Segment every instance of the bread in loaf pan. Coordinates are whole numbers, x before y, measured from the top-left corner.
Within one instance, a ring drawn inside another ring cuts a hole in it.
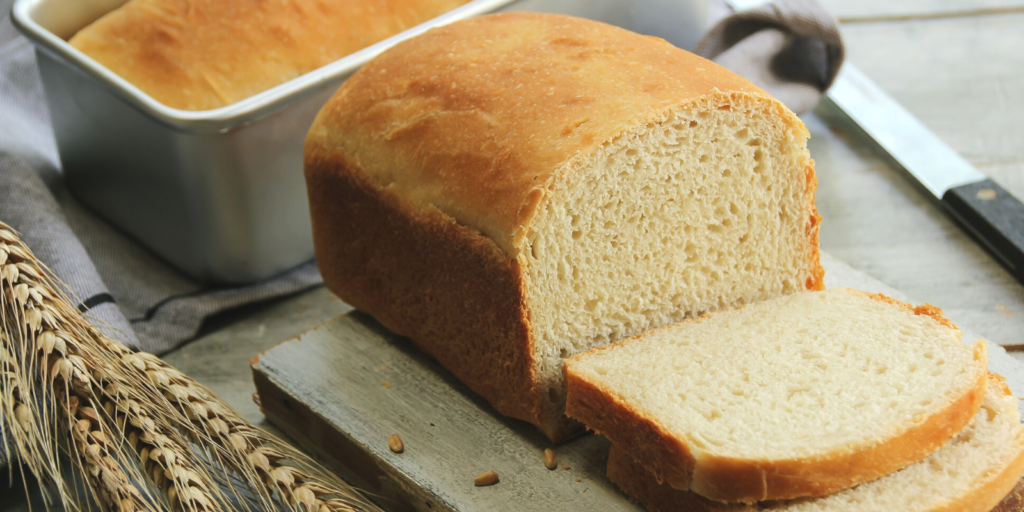
[[[914,307],[885,297],[842,288],[821,292],[801,293],[702,316],[579,355],[565,362],[568,391],[567,413],[631,453],[662,482],[718,501],[747,502],[829,494],[871,480],[921,460],[954,437],[974,417],[982,401],[987,380],[985,342],[961,343],[961,333],[933,306]]]
[[[131,0],[80,31],[69,40],[70,44],[165,105],[182,110],[208,110],[228,105],[274,87],[440,15],[470,0],[228,0]]]
[[[368,64],[345,83],[320,112],[306,139],[305,166],[317,259],[326,284],[336,294],[430,354],[503,414],[532,422],[553,440],[564,439],[579,427],[564,417],[563,360],[577,353],[705,312],[822,286],[813,164],[804,145],[809,133],[793,113],[745,79],[665,42],[593,21],[551,14],[505,13],[454,23],[395,46]]]
[[[626,451],[613,445],[608,457],[607,476],[629,496],[653,512],[748,512],[761,511],[786,512],[1017,512],[1021,510],[1019,492],[1024,465],[1024,434],[1016,401],[999,375],[991,375],[983,404],[969,425],[952,440],[924,460],[897,472],[829,496],[777,502],[763,502],[753,505],[727,504],[706,499],[693,492],[677,490],[666,484],[662,484]]]

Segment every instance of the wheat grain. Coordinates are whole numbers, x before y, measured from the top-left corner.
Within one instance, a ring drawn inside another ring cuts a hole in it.
[[[474,479],[474,486],[489,486],[494,484],[499,481],[499,476],[497,472],[493,471],[488,471],[482,474],[481,474]]]
[[[388,439],[388,444],[391,451],[395,453],[402,453],[404,450],[404,444],[401,438],[396,434],[392,434]]]
[[[552,470],[557,469],[557,459],[555,453],[549,448],[544,450],[543,457],[544,464],[547,469]]]
[[[17,410],[13,416],[22,428],[11,433],[22,459],[44,462],[29,470],[64,487],[52,453],[42,454],[33,445],[45,447],[54,443],[41,443],[36,438],[55,438],[64,433],[70,434],[73,459],[100,505],[107,510],[150,510],[162,507],[134,484],[142,479],[136,465],[141,462],[154,483],[162,492],[171,509],[183,511],[216,511],[221,509],[208,492],[212,479],[196,470],[197,464],[190,450],[186,450],[171,436],[161,435],[160,428],[148,416],[147,408],[137,403],[119,416],[114,415],[122,398],[112,383],[103,388],[103,382],[116,381],[116,371],[111,371],[110,360],[80,341],[91,337],[81,318],[47,283],[44,271],[36,267],[29,251],[19,244],[12,244],[9,239],[4,239],[4,264],[0,270],[3,292],[5,368],[19,379],[18,396],[5,392],[3,399]],[[64,432],[38,427],[49,418],[45,408],[33,412],[21,395],[33,372],[18,372],[12,352],[20,353],[22,361],[40,361],[37,367],[41,402],[59,404],[48,408],[59,413],[54,424],[63,418]],[[149,442],[149,449],[177,455],[173,460],[166,457],[152,457],[139,461],[123,450],[123,440],[130,437],[136,440],[131,448],[141,450]],[[66,503],[76,501],[67,493],[61,490],[61,500]],[[95,405],[110,413],[101,414]]]
[[[104,423],[95,416],[91,408],[82,406],[78,396],[66,397],[66,408],[65,412],[75,449],[77,460],[99,503],[105,510],[112,511],[133,512],[139,510],[154,510],[153,506],[147,501],[126,472],[118,452],[114,449]]]
[[[100,332],[75,309],[46,269],[8,227],[0,221],[0,291],[3,304],[0,315],[19,316],[15,323],[3,318],[5,338],[21,340],[39,360],[40,373],[50,377],[49,386],[40,386],[41,411],[30,411],[33,418],[47,419],[48,402],[63,404],[66,411],[74,400],[72,433],[77,451],[84,454],[80,466],[105,508],[115,511],[169,505],[172,510],[215,511],[225,507],[225,500],[188,445],[202,453],[219,472],[219,481],[237,492],[234,478],[241,477],[241,486],[256,494],[259,508],[271,509],[277,501],[290,509],[310,512],[379,511],[359,492],[290,446],[253,426],[205,388],[151,354],[133,352]],[[130,483],[145,477],[160,490],[167,503],[155,503]],[[122,451],[110,448],[128,445],[143,470],[132,474]],[[18,408],[18,404],[7,393],[0,395],[4,407]],[[42,428],[40,438],[53,437],[53,429]],[[62,495],[65,504],[75,505],[74,501]],[[10,325],[18,328],[6,336]]]
[[[105,412],[116,420],[129,445],[137,453],[145,471],[157,484],[173,510],[217,511],[222,509],[221,504],[223,498],[210,494],[217,492],[215,481],[196,460],[193,452],[184,448],[183,443],[175,439],[177,434],[149,417],[147,408],[129,396],[123,385],[112,383],[105,387],[103,396]],[[95,374],[104,375],[100,370]]]
[[[49,462],[57,460],[49,452],[52,448],[51,444],[43,442],[39,434],[42,429],[37,424],[32,402],[28,402],[27,390],[31,389],[21,370],[22,366],[7,348],[7,343],[3,342],[0,346],[0,402],[0,418],[12,418],[10,422],[0,422],[0,435],[5,453],[15,453],[22,454],[22,463],[27,465],[31,473],[38,475],[47,475],[60,469],[48,466]],[[58,490],[61,495],[66,494],[68,490],[60,482],[48,481],[47,485]],[[11,441],[16,446],[8,446],[8,437]]]
[[[364,498],[350,486],[283,442],[256,428],[207,389],[153,355],[141,353],[124,353],[121,358],[127,365],[146,375],[152,384],[162,391],[165,397],[183,411],[189,423],[200,435],[220,448],[218,453],[236,467],[241,474],[255,475],[255,481],[261,481],[267,494],[279,496],[290,508],[297,509],[302,505],[307,511],[340,512],[359,509],[376,510],[375,506]]]

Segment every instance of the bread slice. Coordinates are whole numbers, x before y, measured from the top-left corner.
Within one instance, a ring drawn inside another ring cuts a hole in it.
[[[468,0],[292,0],[285,2],[270,2],[257,0],[130,0],[78,32],[69,40],[70,44],[161,103],[173,108],[193,111],[218,108],[237,102],[314,70],[465,4]]]
[[[566,438],[578,425],[565,420],[562,360],[577,353],[712,310],[821,287],[813,164],[805,148],[808,133],[796,115],[741,77],[663,41],[592,21],[551,14],[507,13],[453,23],[391,48],[350,78],[320,112],[306,140],[305,166],[317,259],[325,282],[334,293],[429,353],[503,414],[533,422],[554,440]]]
[[[913,307],[882,296],[846,289],[826,291],[802,293],[705,316],[654,331],[574,357],[565,363],[568,388],[567,412],[638,458],[659,480],[719,501],[742,502],[824,495],[868,481],[916,462],[943,445],[965,426],[978,410],[986,385],[986,348],[981,340],[970,346],[960,342],[961,333],[932,306]]]
[[[998,375],[991,375],[983,404],[970,424],[948,443],[925,459],[899,471],[828,496],[754,505],[726,504],[709,500],[691,492],[674,489],[666,484],[661,484],[623,449],[613,446],[608,459],[607,476],[632,498],[643,504],[652,512],[746,512],[750,511],[799,512],[1021,512],[1019,496],[1010,492],[1019,484],[1024,468],[1024,435],[1016,400]]]

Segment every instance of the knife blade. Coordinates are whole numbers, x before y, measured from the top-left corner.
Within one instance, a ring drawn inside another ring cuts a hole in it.
[[[947,145],[897,102],[854,66],[846,62],[824,98],[857,125],[884,152],[938,200],[949,215],[977,240],[1024,285],[1024,203],[985,175]],[[770,0],[725,0],[734,11],[753,8],[770,2]]]
[[[910,113],[855,67],[846,63],[825,98],[856,124],[893,160],[938,200],[952,217],[988,249],[1020,282],[1024,284],[1024,203],[978,170],[941,140]]]

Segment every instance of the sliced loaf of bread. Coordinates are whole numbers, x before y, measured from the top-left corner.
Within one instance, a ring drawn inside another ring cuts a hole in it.
[[[662,482],[720,501],[743,502],[825,495],[868,481],[919,461],[951,439],[971,420],[981,403],[987,380],[985,343],[979,341],[972,346],[960,342],[961,333],[932,306],[913,307],[888,298],[847,289],[836,289],[825,292],[807,292],[702,316],[576,356],[565,363],[568,392],[567,413],[634,455]]]
[[[692,492],[674,489],[666,484],[661,484],[623,449],[613,446],[608,459],[607,476],[630,496],[653,512],[751,512],[755,511],[800,512],[973,512],[1021,512],[1018,496],[1008,496],[1024,471],[1024,428],[1021,424],[1016,400],[998,375],[992,375],[981,407],[970,424],[951,441],[923,460],[899,471],[829,496],[751,505],[721,503],[706,499]]]
[[[432,30],[389,49],[347,80],[320,112],[306,139],[305,166],[317,260],[326,286],[346,302],[376,318],[391,331],[406,336],[502,413],[537,424],[551,439],[560,440],[580,429],[578,423],[565,421],[562,361],[572,355],[709,311],[823,287],[817,240],[819,220],[813,202],[816,179],[806,146],[808,132],[797,116],[751,83],[721,67],[660,40],[592,21],[551,14],[511,12],[470,19]]]

